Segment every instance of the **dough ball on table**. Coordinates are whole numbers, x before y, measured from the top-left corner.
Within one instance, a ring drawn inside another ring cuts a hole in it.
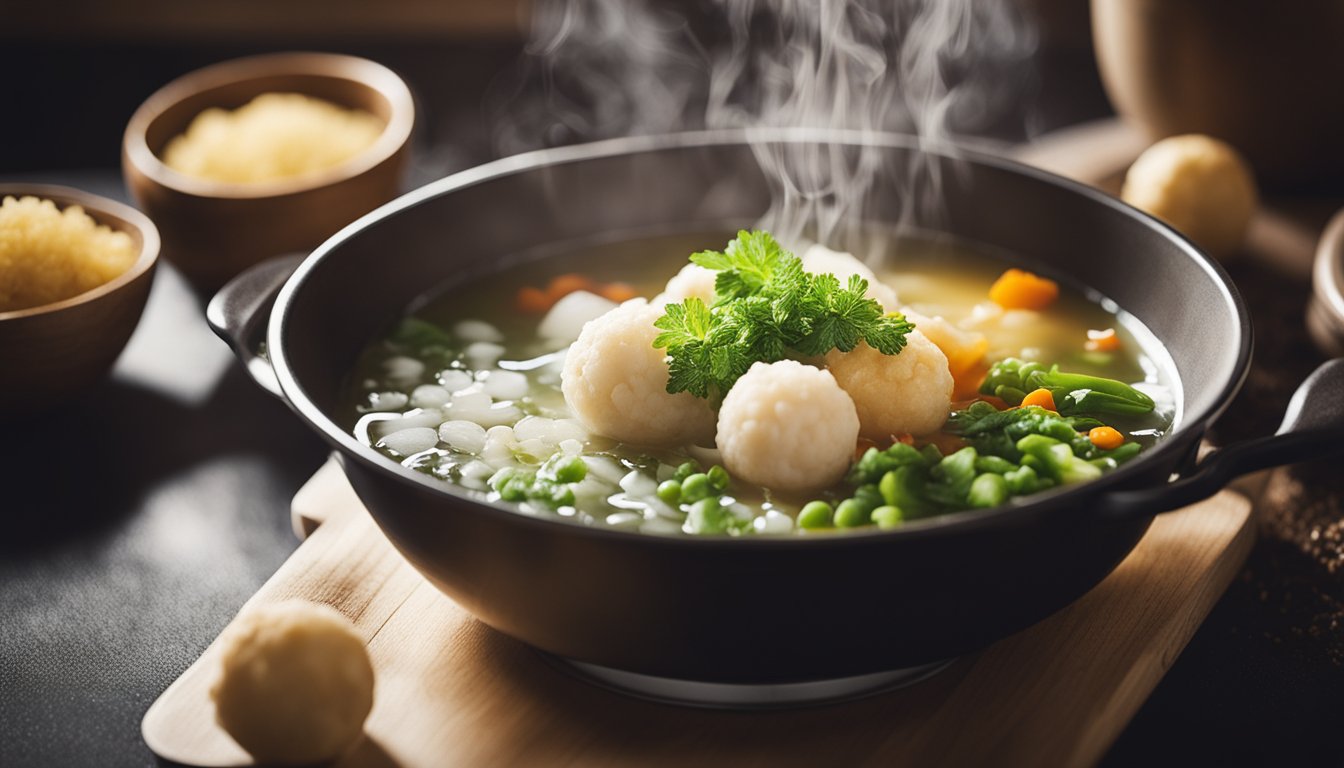
[[[651,345],[660,331],[652,324],[664,313],[663,307],[649,304],[645,299],[634,299],[587,323],[566,356],[562,376],[562,392],[571,410],[588,431],[634,445],[671,446],[708,442],[714,434],[715,415],[706,402],[687,393],[667,393],[668,372],[664,351]]]
[[[825,365],[841,388],[850,395],[856,407],[863,437],[880,443],[905,434],[920,436],[930,434],[941,428],[949,415],[954,383],[945,354],[917,329],[907,335],[907,344],[898,355],[886,355],[862,342],[851,352],[833,350],[824,357]]]
[[[340,755],[362,735],[364,722],[372,707],[374,674],[363,640],[341,614],[327,606],[300,601],[291,601],[252,609],[241,615],[221,638],[219,675],[211,690],[218,722],[259,764],[304,765],[330,760]]]
[[[1237,250],[1243,242],[1247,228],[1256,208],[1257,192],[1250,168],[1243,158],[1228,144],[1204,135],[1190,134],[1165,139],[1148,148],[1128,170],[1122,191],[1123,200],[1165,221],[1212,254],[1226,254]]]
[[[768,364],[757,362],[731,388],[720,407],[716,442],[728,471],[736,477],[780,492],[799,493],[819,490],[837,483],[845,474],[852,462],[859,431],[859,419],[853,402],[827,371],[790,360]]]

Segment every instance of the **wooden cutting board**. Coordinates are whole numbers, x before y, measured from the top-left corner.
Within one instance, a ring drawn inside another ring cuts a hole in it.
[[[377,677],[375,705],[366,726],[366,737],[338,763],[343,766],[626,765],[789,766],[827,764],[1051,766],[1088,766],[1097,761],[1162,677],[1240,567],[1252,543],[1251,503],[1231,490],[1185,510],[1161,516],[1131,555],[1094,591],[1046,621],[955,663],[930,679],[908,688],[844,704],[785,711],[740,713],[688,709],[638,700],[591,685],[556,668],[540,654],[482,625],[423,580],[382,536],[334,463],[327,464],[295,498],[295,528],[312,533],[244,608],[296,597],[330,604],[352,620],[368,644]],[[141,726],[146,743],[162,758],[191,766],[250,766],[248,757],[215,723],[208,688],[218,662],[214,644],[150,707]]]

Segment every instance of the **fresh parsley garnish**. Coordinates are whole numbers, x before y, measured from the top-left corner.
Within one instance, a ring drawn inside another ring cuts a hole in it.
[[[866,297],[868,281],[852,275],[844,285],[832,274],[812,274],[804,271],[801,260],[781,247],[769,233],[740,231],[722,252],[704,250],[689,257],[694,264],[717,271],[715,286],[716,299],[712,308],[696,297],[669,305],[654,325],[662,331],[652,344],[667,351],[669,370],[668,393],[686,392],[718,402],[754,362],[773,362],[793,356],[818,357],[832,350],[851,351],[862,341],[885,354],[899,354],[913,325],[898,313],[885,313],[879,302]]]

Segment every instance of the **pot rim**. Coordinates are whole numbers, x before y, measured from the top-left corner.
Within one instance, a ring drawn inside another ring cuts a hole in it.
[[[793,549],[878,545],[930,536],[952,535],[975,528],[1017,524],[1125,485],[1165,456],[1177,465],[1188,438],[1197,438],[1224,411],[1249,374],[1253,330],[1245,304],[1224,269],[1171,226],[1095,188],[1013,160],[948,144],[927,142],[910,135],[880,132],[805,128],[768,128],[764,129],[725,129],[619,138],[524,153],[495,160],[442,178],[408,193],[363,216],[333,235],[304,260],[279,291],[268,323],[267,346],[280,388],[293,410],[348,460],[352,459],[378,475],[458,502],[475,512],[508,514],[513,524],[543,526],[575,536],[609,538],[640,546],[759,548]],[[755,142],[852,144],[919,151],[996,168],[1067,189],[1164,234],[1212,278],[1237,318],[1237,351],[1234,369],[1209,407],[1189,415],[1161,441],[1135,459],[1097,479],[1032,495],[1030,501],[1005,504],[994,508],[966,510],[908,522],[897,528],[847,531],[837,535],[782,537],[750,536],[681,536],[648,534],[526,514],[505,503],[476,498],[476,492],[440,481],[388,460],[344,430],[313,402],[291,369],[283,341],[292,303],[308,278],[346,241],[368,226],[443,195],[495,179],[548,166],[661,150],[748,144]]]

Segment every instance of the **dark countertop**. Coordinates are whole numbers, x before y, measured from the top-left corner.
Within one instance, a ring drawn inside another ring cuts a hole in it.
[[[139,719],[155,697],[198,656],[244,602],[297,545],[288,521],[289,499],[325,458],[325,447],[278,403],[253,385],[203,323],[202,304],[170,266],[162,263],[143,322],[110,380],[70,407],[0,428],[0,510],[10,527],[0,542],[0,766],[144,765],[155,761],[139,736]],[[1272,507],[1262,514],[1261,538],[1247,566],[1105,760],[1107,766],[1187,764],[1344,765],[1339,725],[1344,719],[1344,563],[1338,560],[1344,477],[1324,463],[1280,475],[1271,487]],[[1302,278],[1252,263],[1231,268],[1253,312],[1259,336],[1256,368],[1218,437],[1232,439],[1272,431],[1294,386],[1320,359],[1307,342],[1300,318],[1309,288]],[[0,173],[18,180],[59,182],[124,200],[119,175],[111,170],[36,173],[44,165],[16,156],[0,164]],[[436,150],[416,173],[425,179],[480,156],[476,130],[450,119],[435,122]],[[207,51],[183,56],[182,70],[215,56]],[[101,150],[92,158],[105,167],[116,161]]]

